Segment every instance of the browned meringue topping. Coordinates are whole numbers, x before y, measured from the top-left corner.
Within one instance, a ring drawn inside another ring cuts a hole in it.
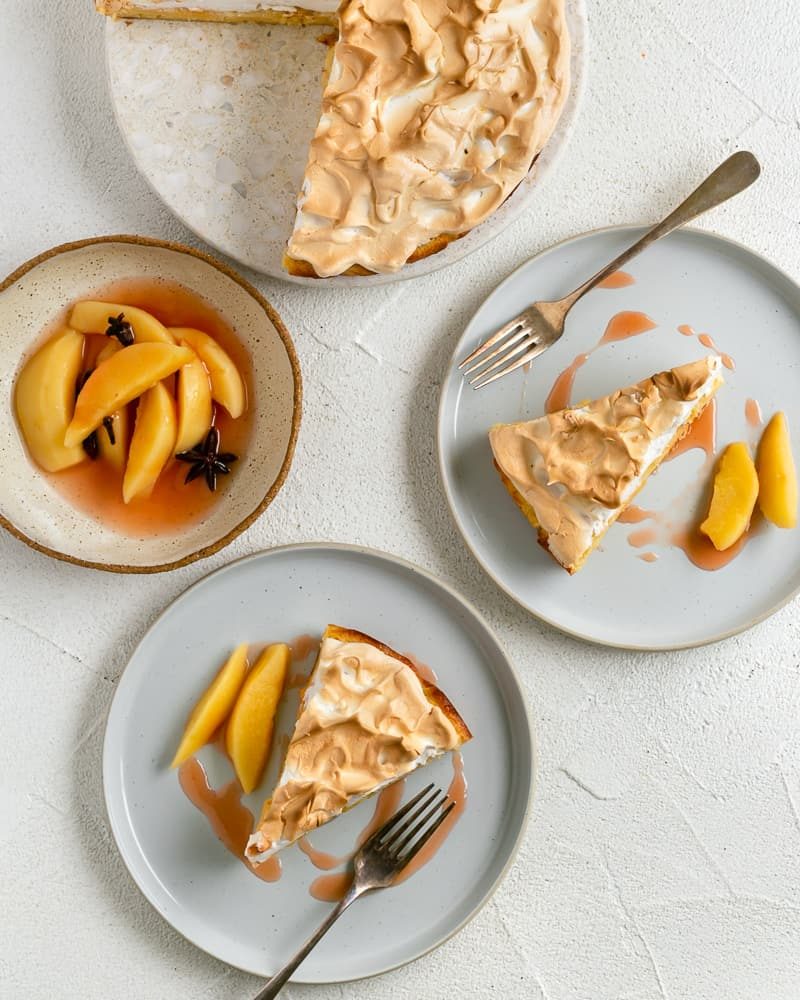
[[[348,0],[340,12],[340,34],[323,100],[322,114],[310,151],[295,229],[287,248],[291,257],[309,262],[321,277],[341,273],[356,263],[379,273],[398,269],[419,246],[442,234],[461,234],[472,228],[498,207],[522,179],[554,128],[568,90],[569,46],[562,0]]]
[[[566,566],[574,565],[623,504],[628,503],[644,475],[668,448],[681,425],[691,417],[699,398],[711,395],[722,381],[720,359],[710,356],[657,375],[582,406],[562,410],[528,422],[494,426],[488,435],[497,465],[533,509],[542,528],[547,534],[550,551]]]
[[[317,664],[287,753],[282,776],[247,852],[253,857],[291,842],[323,824],[346,808],[352,801],[405,774],[431,757],[458,746],[462,742],[453,724],[439,707],[430,703],[417,674],[406,663],[365,642],[342,641],[328,636],[323,639]]]
[[[673,426],[678,408],[670,403],[682,403],[695,399],[699,388],[708,380],[708,362],[704,359],[660,374],[579,408],[562,410],[530,426],[529,435],[543,457],[547,475],[547,486],[559,482],[573,495],[586,497],[610,507],[618,507],[628,486],[646,468],[646,457],[652,440]]]

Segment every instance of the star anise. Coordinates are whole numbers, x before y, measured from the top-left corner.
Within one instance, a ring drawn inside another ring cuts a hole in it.
[[[96,430],[90,433],[82,442],[83,449],[90,459],[94,460],[98,457],[99,451],[99,444]],[[75,396],[77,397],[93,372],[93,369],[89,369],[81,374],[77,379]]]
[[[117,316],[108,316],[108,326],[104,334],[109,337],[115,337],[123,347],[131,346],[134,342],[134,334],[132,326],[124,317],[124,311]]]
[[[184,483],[188,484],[202,475],[205,479],[208,488],[212,491],[216,490],[218,474],[230,474],[230,466],[237,458],[236,454],[219,451],[220,441],[220,434],[218,428],[212,427],[203,441],[190,450],[176,455],[177,459],[191,464]]]

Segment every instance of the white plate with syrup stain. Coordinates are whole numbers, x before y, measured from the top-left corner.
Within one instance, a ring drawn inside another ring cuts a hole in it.
[[[461,534],[484,569],[510,596],[543,620],[576,637],[613,646],[638,649],[668,649],[695,646],[725,638],[763,620],[800,592],[800,529],[781,530],[755,519],[752,533],[730,561],[710,558],[711,548],[693,555],[700,563],[717,562],[717,569],[700,568],[686,555],[687,535],[705,513],[716,455],[729,443],[741,439],[755,446],[760,435],[759,408],[766,422],[778,409],[786,412],[797,462],[800,457],[800,287],[769,262],[739,244],[699,230],[684,229],[660,241],[628,265],[628,282],[592,291],[571,311],[562,340],[534,362],[529,373],[515,373],[478,392],[471,389],[455,366],[491,332],[535,299],[560,298],[634,241],[643,229],[615,228],[588,233],[552,247],[519,268],[494,291],[476,313],[459,342],[442,391],[438,426],[440,467],[446,494]],[[597,397],[714,351],[723,355],[726,383],[717,393],[714,428],[707,418],[692,440],[654,474],[636,499],[640,522],[614,525],[580,571],[571,577],[537,544],[536,535],[508,495],[494,469],[486,432],[495,423],[534,418],[544,413],[548,398],[563,405]]]
[[[329,622],[360,629],[429,666],[472,730],[473,740],[463,748],[463,760],[448,755],[405,779],[403,802],[430,781],[455,790],[462,772],[466,782],[466,805],[424,870],[401,884],[358,900],[299,968],[294,981],[324,984],[375,975],[411,961],[444,942],[472,918],[491,895],[513,860],[525,826],[534,777],[532,736],[523,693],[505,653],[477,611],[454,592],[417,567],[385,554],[347,546],[312,544],[273,549],[232,563],[198,582],[169,606],[142,638],[120,681],[107,722],[103,765],[104,787],[110,824],[123,859],[143,894],[172,926],[201,949],[232,965],[265,978],[276,971],[328,914],[331,904],[314,898],[340,886],[341,865],[324,872],[314,865],[348,855],[378,810],[392,810],[388,796],[363,802],[310,837],[315,852],[304,853],[296,844],[280,853],[280,879],[264,882],[218,840],[204,815],[185,794],[169,764],[192,706],[237,643],[251,641],[253,650],[269,642],[299,640],[311,652],[292,666],[295,689],[313,664],[317,645],[299,637],[319,637]],[[241,832],[243,808],[257,814],[280,764],[278,752],[259,791],[241,802],[228,761],[211,745],[199,754],[213,789],[226,792],[228,805],[221,815],[238,814]],[[277,748],[292,729],[298,696],[289,691],[276,726]],[[202,774],[195,766],[183,775],[196,779]]]

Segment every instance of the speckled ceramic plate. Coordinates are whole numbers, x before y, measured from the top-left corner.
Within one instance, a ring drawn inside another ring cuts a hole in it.
[[[748,400],[758,401],[765,417],[784,409],[795,437],[795,456],[800,459],[800,392],[800,288],[769,262],[742,246],[701,231],[685,229],[656,244],[628,267],[636,282],[622,289],[596,289],[574,308],[561,341],[533,363],[529,374],[515,373],[476,393],[465,383],[455,364],[490,333],[532,300],[561,297],[635,240],[640,230],[617,228],[587,234],[553,247],[519,268],[490,295],[471,321],[457,347],[442,391],[439,424],[439,455],[444,486],[458,526],[480,564],[510,596],[544,620],[577,637],[621,647],[659,649],[698,645],[734,634],[769,616],[800,590],[800,530],[786,531],[762,524],[738,556],[725,567],[712,572],[699,569],[670,540],[684,525],[697,523],[707,501],[714,460],[695,448],[662,465],[637,498],[636,505],[659,516],[636,524],[615,524],[578,574],[570,578],[537,544],[535,534],[509,497],[494,470],[486,433],[492,424],[539,416],[556,378],[579,354],[594,348],[612,317],[622,311],[646,313],[657,326],[649,332],[598,348],[577,372],[571,402],[598,397],[657,372],[708,354],[709,336],[736,371],[725,370],[726,383],[717,394],[717,447],[742,439],[755,444],[761,431],[747,420]]]
[[[320,284],[320,280],[288,276],[280,261],[294,221],[295,202],[319,113],[320,82],[326,50],[318,41],[322,28],[304,27],[147,21],[108,21],[106,43],[110,90],[120,128],[140,171],[169,207],[197,235],[240,262],[263,273],[295,283]],[[584,0],[566,0],[572,43],[571,92],[556,130],[531,171],[502,207],[471,233],[442,250],[391,275],[322,279],[327,285],[374,285],[425,274],[464,258],[509,226],[538,196],[547,175],[554,169],[573,127],[585,76],[586,27]]]
[[[283,875],[277,883],[260,882],[215,839],[202,815],[188,802],[168,765],[190,708],[232,648],[240,642],[288,641],[304,632],[319,636],[329,621],[357,628],[417,657],[435,670],[442,685],[475,735],[462,752],[468,791],[466,808],[437,854],[424,869],[400,885],[366,897],[348,911],[297,972],[297,981],[322,983],[366,977],[409,962],[446,940],[475,915],[493,892],[516,853],[525,824],[533,778],[533,747],[523,693],[503,649],[476,610],[446,586],[407,562],[369,550],[322,544],[273,549],[235,562],[199,582],[168,607],[143,638],[121,678],[108,719],[102,767],[109,820],[123,858],[137,884],[156,909],[185,937],[225,962],[264,977],[276,971],[325,917],[331,907],[310,897],[309,885],[319,873],[297,846],[282,851]],[[365,801],[314,834],[314,847],[338,855],[349,851],[372,814],[375,803]],[[448,787],[454,770],[450,758],[442,758],[407,779],[406,798],[432,780]],[[231,780],[228,765],[209,748],[205,762],[217,764],[216,781]],[[267,788],[246,801],[257,812]]]
[[[82,565],[121,572],[152,572],[170,569],[208,555],[228,544],[265,510],[283,484],[291,463],[301,415],[301,376],[292,341],[279,316],[257,290],[220,262],[190,248],[140,237],[113,236],[59,246],[22,265],[0,285],[0,408],[5,418],[0,424],[0,523],[22,540],[49,555]],[[233,329],[252,361],[251,405],[254,419],[248,453],[235,473],[236,487],[203,518],[170,534],[140,536],[121,533],[75,509],[27,457],[13,412],[13,386],[24,355],[69,304],[97,293],[114,282],[136,278],[159,279],[180,284],[205,300]]]

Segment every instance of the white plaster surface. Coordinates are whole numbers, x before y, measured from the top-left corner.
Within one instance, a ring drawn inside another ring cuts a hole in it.
[[[104,719],[119,673],[140,633],[166,602],[207,571],[233,557],[277,543],[316,539],[356,542],[388,549],[443,576],[479,605],[506,643],[519,669],[539,731],[540,779],[533,820],[517,864],[490,905],[454,940],[416,964],[376,980],[330,988],[289,987],[289,1000],[344,997],[371,1000],[441,1000],[452,997],[563,1000],[793,1000],[800,995],[800,608],[796,602],[756,629],[715,647],[666,655],[628,654],[581,645],[535,622],[494,587],[463,548],[438,485],[434,442],[435,412],[443,369],[465,320],[501,277],[540,248],[593,226],[655,218],[732,149],[752,148],[765,167],[756,189],[710,216],[706,224],[761,251],[800,277],[800,29],[795,0],[703,2],[688,0],[589,0],[589,87],[571,146],[540,204],[474,257],[426,278],[377,289],[314,290],[253,278],[279,309],[296,340],[305,375],[305,416],[293,472],[268,514],[218,557],[165,576],[121,578],[58,564],[0,535],[0,653],[3,719],[0,740],[0,997],[4,1000],[63,997],[83,1000],[252,997],[259,983],[203,955],[176,935],[138,894],[116,853],[105,822],[101,797],[100,751]],[[54,243],[101,233],[136,232],[195,242],[170,216],[132,167],[111,115],[102,63],[102,25],[87,0],[0,0],[0,196],[0,269],[4,272]]]

